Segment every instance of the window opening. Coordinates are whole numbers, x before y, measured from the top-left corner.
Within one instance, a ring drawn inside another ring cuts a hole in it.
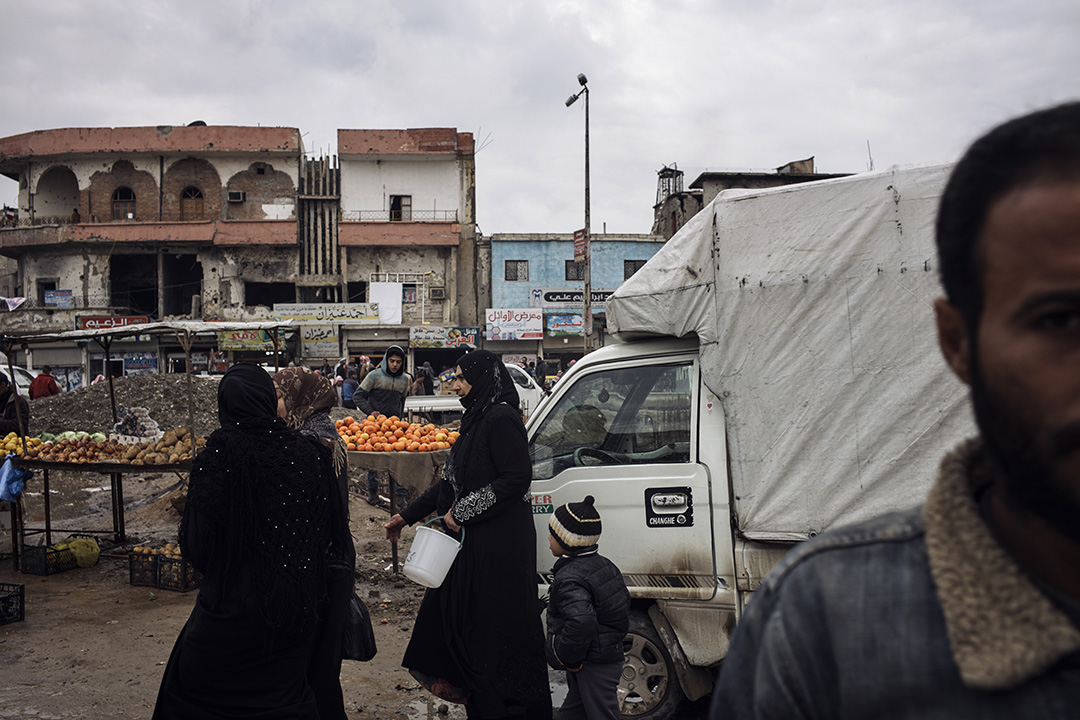
[[[565,281],[577,281],[582,282],[585,278],[585,262],[576,262],[573,260],[565,260]]]
[[[646,264],[647,260],[624,260],[624,280],[628,279],[631,277]]]
[[[120,187],[115,190],[112,196],[113,220],[135,220],[136,198],[135,193],[130,188],[124,187]]]
[[[37,291],[37,301],[38,305],[44,307],[46,304],[46,292],[54,291],[57,290],[58,279],[53,278],[51,279],[39,279],[36,281]]]
[[[411,210],[412,203],[411,196],[401,195],[390,195],[390,221],[412,221]]]
[[[505,281],[528,281],[529,275],[528,260],[505,260]]]
[[[180,210],[181,220],[196,220],[202,218],[203,206],[203,195],[200,189],[190,185],[181,192],[180,205]]]
[[[692,390],[692,367],[689,363],[668,365],[621,368],[597,372],[580,379],[547,415],[537,433],[530,449],[534,479],[548,479],[569,468],[583,466],[690,462]]]

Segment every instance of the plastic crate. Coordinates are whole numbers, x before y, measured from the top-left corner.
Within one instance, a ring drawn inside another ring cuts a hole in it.
[[[140,586],[157,586],[157,555],[131,553],[129,556],[129,579],[131,585]]]
[[[20,563],[20,571],[27,574],[44,575],[50,575],[79,567],[74,554],[68,549],[59,550],[51,546],[30,546],[24,545],[21,550]]]
[[[201,579],[201,574],[188,562],[182,558],[173,558],[163,555],[158,555],[158,586],[164,589],[169,589],[184,592],[199,586]]]
[[[25,595],[24,584],[0,583],[0,625],[25,620]]]

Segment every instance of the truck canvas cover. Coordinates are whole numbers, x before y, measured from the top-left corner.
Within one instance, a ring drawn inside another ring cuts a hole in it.
[[[703,382],[722,402],[726,420],[733,507],[739,531],[749,539],[767,541],[801,540],[836,526],[922,503],[946,450],[974,431],[965,388],[948,370],[938,348],[932,303],[941,294],[933,232],[938,201],[952,165],[897,169],[768,190],[723,192],[694,218],[606,302],[608,326],[618,336],[698,336]]]

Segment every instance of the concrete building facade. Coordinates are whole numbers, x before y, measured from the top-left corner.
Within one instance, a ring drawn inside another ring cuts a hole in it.
[[[380,355],[391,342],[409,345],[410,326],[477,325],[475,274],[464,270],[459,254],[475,254],[474,167],[472,136],[452,129],[339,130],[339,158],[306,158],[298,128],[220,127],[197,124],[183,127],[79,128],[37,131],[0,139],[0,173],[19,182],[18,220],[0,228],[0,253],[14,263],[5,287],[27,299],[17,310],[0,315],[0,331],[8,334],[70,330],[81,326],[186,317],[208,320],[260,320],[295,316],[300,323],[312,306],[337,308],[320,326],[318,343],[304,341],[296,332],[285,353],[313,366],[346,353]],[[178,349],[158,340],[127,343],[122,372],[175,370]],[[90,347],[37,348],[26,362],[81,370],[91,377],[104,368]],[[265,354],[265,347],[234,345],[209,336],[196,345],[195,370],[211,369],[239,356]]]
[[[484,327],[485,347],[508,358],[545,359],[555,369],[564,368],[569,361],[582,356],[583,340],[581,333],[583,282],[583,264],[574,262],[574,239],[572,234],[492,234],[483,244],[490,254],[490,302],[487,306]],[[595,234],[590,238],[592,305],[597,345],[602,345],[606,337],[604,301],[621,283],[644,265],[664,244],[664,237],[650,234]]]

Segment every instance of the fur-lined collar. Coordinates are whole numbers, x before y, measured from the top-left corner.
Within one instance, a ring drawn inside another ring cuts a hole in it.
[[[962,678],[968,686],[990,690],[1011,688],[1038,674],[1069,653],[1080,651],[1080,631],[1044,594],[1037,589],[1009,553],[999,545],[980,516],[976,504],[975,491],[988,482],[981,440],[973,439],[963,443],[944,458],[938,478],[928,496],[923,512],[930,568],[945,617],[950,646]]]

